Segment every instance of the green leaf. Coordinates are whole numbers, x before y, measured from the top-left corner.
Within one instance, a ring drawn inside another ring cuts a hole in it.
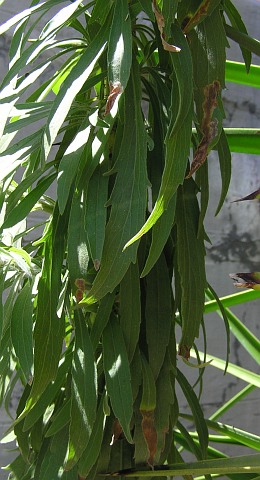
[[[186,38],[177,25],[174,25],[172,33],[174,44],[180,46],[181,50],[178,54],[172,52],[170,55],[173,70],[172,77],[172,91],[170,124],[168,128],[166,139],[166,153],[165,164],[159,194],[153,209],[147,221],[141,229],[131,240],[127,242],[124,248],[128,247],[143,235],[149,231],[167,208],[170,201],[177,189],[179,185],[183,183],[187,165],[187,159],[190,149],[190,145],[192,122],[192,63],[190,51]],[[176,95],[176,88],[178,89],[179,95]]]
[[[207,458],[208,436],[208,430],[207,426],[201,407],[193,389],[179,369],[177,369],[177,373],[176,378],[184,394],[192,412],[193,418],[198,434],[199,439],[202,458]]]
[[[227,36],[237,43],[239,44],[240,48],[243,47],[251,52],[257,54],[255,55],[260,56],[260,41],[255,39],[240,31],[226,24],[225,25],[225,29]]]
[[[181,306],[180,306],[182,322],[182,337],[180,343],[180,354],[188,357],[188,352],[195,338],[198,334],[203,314],[206,282],[205,267],[205,250],[203,237],[197,237],[199,216],[199,209],[196,197],[196,187],[194,182],[190,179],[184,183],[184,186],[179,188],[176,209],[176,222],[178,243],[177,248],[177,259],[178,271],[181,283]]]
[[[138,262],[135,264],[131,264],[127,272],[120,283],[120,323],[128,355],[129,362],[131,362],[135,352],[139,337],[141,318],[141,297]]]
[[[68,230],[68,260],[70,279],[74,292],[77,287],[77,280],[86,280],[89,257],[87,246],[87,237],[84,225],[85,212],[86,192],[82,190],[76,190],[72,199]],[[82,299],[78,298],[76,294],[76,302]]]
[[[227,138],[223,129],[222,130],[217,146],[220,167],[222,182],[222,186],[221,193],[218,205],[216,211],[215,215],[218,214],[223,205],[228,192],[229,187],[231,178],[231,156],[228,142]]]
[[[114,14],[111,26],[108,44],[108,79],[111,84],[114,85],[118,82],[123,90],[126,86],[129,78],[132,61],[132,41],[131,22],[128,7],[128,0],[115,0]]]
[[[239,13],[234,4],[229,0],[225,0],[224,5],[224,10],[232,26],[233,27],[240,32],[246,34],[248,33],[244,23]],[[242,53],[245,63],[246,71],[249,72],[252,57],[251,52],[242,46],[240,44],[241,52]]]
[[[9,228],[15,225],[26,217],[31,211],[37,202],[40,198],[46,191],[56,178],[56,173],[47,176],[40,180],[35,188],[23,198],[17,206],[12,210],[10,212],[3,224],[2,228]]]
[[[164,466],[164,469],[157,469],[152,472],[153,477],[160,477],[192,475],[193,476],[211,474],[224,475],[228,475],[232,473],[244,473],[242,474],[258,473],[260,466],[260,454],[254,454],[252,455],[242,455],[237,457],[213,459],[194,462],[181,463],[177,464]],[[137,469],[132,472],[119,472],[126,477],[151,477],[151,469],[143,468],[145,469]]]
[[[248,73],[245,68],[245,64],[237,62],[230,61],[226,61],[225,78],[227,82],[239,83],[241,85],[246,85],[251,87],[260,88],[260,82],[259,78],[260,72],[260,66],[256,65],[251,65]]]
[[[147,186],[146,160],[147,138],[140,107],[140,77],[136,63],[124,94],[125,105],[124,112],[124,127],[123,136],[115,167],[117,174],[110,200],[111,208],[109,220],[107,224],[101,266],[88,297],[85,302],[89,304],[94,303],[116,287],[120,283],[131,262],[136,262],[137,244],[125,252],[121,252],[125,244],[143,223],[145,217]]]
[[[97,394],[97,374],[93,351],[88,331],[83,314],[79,311],[75,310],[75,335],[76,339],[72,365],[72,387],[71,418],[69,436],[69,447],[68,460],[66,465],[66,469],[70,469],[77,463],[85,449],[90,439],[96,416]]]
[[[18,295],[13,308],[11,323],[11,334],[13,346],[21,368],[26,379],[28,380],[32,372],[33,356],[33,341],[32,334],[33,326],[32,315],[33,311],[32,296],[32,285],[28,281]]]
[[[71,71],[65,80],[54,101],[47,120],[43,135],[42,152],[44,162],[48,156],[53,143],[68,113],[72,103],[76,95],[81,89],[93,70],[95,65],[105,48],[107,40],[108,28],[109,27],[103,28],[103,26],[96,36],[80,59],[75,67]]]
[[[152,22],[156,21],[155,20],[154,14],[150,0],[138,0],[140,4],[141,5],[143,10],[146,14],[150,20]]]
[[[78,8],[81,3],[81,0],[75,0],[73,3],[68,5],[63,8],[59,9],[58,13],[52,17],[50,21],[45,25],[40,34],[38,38],[42,40],[55,34],[65,23],[66,22],[68,22],[70,18],[73,14]]]
[[[145,308],[146,328],[146,339],[148,346],[149,364],[153,372],[154,378],[157,379],[165,357],[166,349],[169,343],[172,317],[172,295],[171,280],[169,276],[166,260],[164,255],[162,254],[146,278],[146,282],[147,286],[146,291],[146,304]]]
[[[99,268],[104,244],[106,220],[107,216],[107,209],[105,205],[107,201],[108,191],[108,176],[103,175],[102,169],[99,165],[90,179],[87,192],[85,219],[85,226],[90,254],[94,265],[97,271]]]
[[[89,119],[86,119],[80,127],[73,140],[71,141],[64,154],[59,165],[57,188],[57,197],[60,213],[63,214],[69,197],[71,188],[78,171],[81,159],[85,152],[85,146],[87,141],[90,134],[91,127],[89,123]]]
[[[90,334],[91,338],[91,342],[93,346],[93,350],[95,351],[97,347],[104,329],[109,319],[113,306],[115,297],[115,293],[108,293],[101,301],[99,305],[92,329]]]
[[[40,398],[36,404],[29,410],[27,405],[24,410],[15,421],[14,424],[18,424],[25,416],[24,431],[29,430],[39,419],[44,413],[47,408],[53,401],[55,397],[65,382],[66,376],[71,367],[72,358],[72,354],[71,350],[68,350],[64,358],[61,362],[54,382],[50,383],[42,394]],[[30,401],[30,396],[28,400]]]
[[[79,474],[83,477],[87,477],[91,469],[96,462],[100,453],[103,437],[103,432],[105,417],[103,409],[103,400],[104,396],[102,396],[100,400],[99,408],[98,409],[96,418],[90,438],[89,443],[86,449],[83,453],[79,462],[78,467]]]
[[[42,462],[40,468],[39,477],[38,475],[39,480],[50,480],[50,478],[58,478],[61,469],[64,461],[67,449],[68,441],[68,428],[66,425],[63,429],[52,437],[51,441],[47,450],[44,454]]]
[[[69,399],[69,400],[65,402],[59,410],[55,414],[50,420],[51,424],[47,431],[45,435],[46,438],[54,435],[64,428],[64,426],[68,424],[70,421],[71,403],[71,399]]]
[[[117,418],[129,443],[132,443],[132,439],[130,431],[130,424],[133,412],[133,403],[131,385],[131,379],[129,363],[126,349],[121,328],[120,325],[113,314],[103,332],[103,344],[104,368],[107,390],[115,417]]]
[[[176,203],[177,195],[175,194],[170,200],[167,208],[159,218],[153,228],[152,233],[152,241],[148,256],[143,270],[140,277],[145,277],[150,271],[158,260],[169,237],[174,221],[176,207]]]
[[[223,360],[208,353],[205,358],[205,362],[210,362],[210,366],[213,366],[234,376],[246,382],[256,386],[259,388],[260,384],[260,379],[259,375],[253,372],[238,366],[229,362],[227,369],[226,366],[226,362]],[[195,353],[192,348],[190,354],[192,358],[197,358]],[[200,356],[204,356],[203,352],[198,352]]]
[[[66,212],[62,217],[58,213],[58,208],[56,207],[54,212],[54,216],[51,228],[45,244],[45,258],[38,287],[38,297],[37,314],[34,335],[35,341],[34,364],[34,378],[30,401],[31,406],[35,403],[47,386],[56,376],[61,352],[64,333],[64,315],[58,316],[57,309],[60,291],[61,281],[61,272],[64,255],[64,246],[66,238],[67,220]]]

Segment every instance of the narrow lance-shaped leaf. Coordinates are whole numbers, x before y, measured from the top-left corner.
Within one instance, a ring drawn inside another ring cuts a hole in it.
[[[179,27],[175,24],[172,30],[173,41],[181,47],[181,51],[177,54],[171,52],[171,60],[173,69],[172,78],[171,116],[166,138],[166,152],[165,165],[159,194],[154,207],[148,219],[144,225],[136,235],[128,241],[124,248],[128,247],[143,235],[149,231],[167,208],[170,201],[180,184],[182,184],[184,179],[187,165],[187,157],[189,156],[191,135],[192,131],[192,93],[193,89],[192,78],[192,63],[190,49],[186,39]],[[176,87],[178,90],[178,97],[176,94]]]
[[[33,346],[32,329],[33,325],[32,318],[33,309],[32,298],[32,286],[29,281],[28,281],[19,294],[15,302],[11,319],[11,334],[13,346],[21,368],[26,379],[29,380],[31,373],[33,361]]]
[[[106,114],[109,113],[117,97],[123,90],[126,86],[129,78],[132,61],[132,38],[130,14],[128,8],[128,0],[115,0],[114,12],[108,44],[108,78],[110,85],[110,95],[108,96],[106,108]]]
[[[67,221],[67,216],[66,211],[63,216],[59,216],[57,207],[55,208],[52,227],[49,231],[45,246],[45,257],[38,289],[38,299],[36,323],[34,333],[35,342],[34,363],[34,377],[31,395],[30,399],[28,403],[28,408],[33,405],[48,385],[50,381],[54,380],[57,372],[62,346],[64,330],[64,319],[63,314],[60,318],[57,313],[57,308],[60,290],[61,280],[61,271],[64,254],[64,249],[66,237]]]
[[[122,332],[124,337],[129,360],[131,363],[135,352],[139,337],[141,318],[141,305],[140,298],[141,300],[140,284],[138,263],[134,264],[131,264],[127,272],[120,283],[120,323],[122,328]]]
[[[199,214],[199,209],[196,197],[196,186],[191,178],[179,189],[176,209],[177,245],[177,255],[178,271],[181,282],[181,304],[182,330],[182,337],[180,342],[179,353],[184,357],[189,358],[189,351],[196,336],[198,336],[200,324],[203,316],[206,281],[205,268],[205,250],[203,237],[197,237]]]
[[[86,51],[82,56],[75,67],[71,71],[64,82],[54,102],[47,121],[43,136],[42,153],[43,160],[46,160],[49,154],[52,145],[65,119],[73,101],[76,95],[82,87],[92,71],[95,65],[105,48],[107,40],[108,26],[106,28],[102,27],[93,41],[88,47]]]
[[[157,379],[165,357],[166,349],[169,343],[172,315],[172,303],[171,280],[169,276],[165,256],[162,254],[149,274],[146,279],[147,284],[146,295],[146,305],[145,309],[146,325],[146,337],[148,346],[149,364],[153,372],[154,378]]]
[[[233,202],[237,202],[249,200],[260,200],[260,189],[257,190],[246,196],[238,199]]]
[[[75,310],[75,334],[76,338],[72,366],[72,392],[71,415],[71,419],[69,437],[69,448],[68,459],[65,468],[70,469],[78,462],[90,439],[96,416],[97,392],[97,374],[93,351],[87,326],[84,318],[80,311]]]
[[[130,424],[133,412],[133,402],[131,386],[131,379],[129,363],[125,345],[120,325],[114,315],[112,315],[103,333],[104,370],[105,374],[107,392],[109,396],[114,414],[121,426],[128,442],[132,443],[132,439],[130,429]]]
[[[89,253],[92,259],[95,269],[98,270],[100,266],[104,242],[107,213],[106,203],[108,194],[108,176],[104,176],[101,168],[99,165],[90,179],[87,192],[85,216],[85,227],[87,236],[87,240],[89,248]]]
[[[146,169],[147,137],[140,107],[140,77],[137,64],[134,62],[131,76],[124,94],[125,103],[123,116],[124,122],[123,136],[115,167],[116,177],[114,186],[109,203],[111,210],[109,220],[106,228],[105,239],[100,269],[85,303],[93,303],[104,296],[107,292],[112,292],[124,276],[131,262],[136,262],[137,244],[125,252],[121,252],[125,244],[144,222],[147,196],[147,174]]]

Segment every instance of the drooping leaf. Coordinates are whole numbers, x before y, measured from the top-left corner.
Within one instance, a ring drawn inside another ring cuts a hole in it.
[[[100,400],[99,408],[98,409],[96,418],[90,438],[89,444],[86,449],[83,453],[79,462],[78,468],[79,474],[83,477],[87,477],[91,469],[94,465],[99,456],[103,438],[103,431],[104,427],[105,417],[103,409],[103,404],[102,397]]]
[[[75,334],[76,338],[72,366],[72,387],[71,418],[69,433],[69,448],[68,459],[66,465],[66,469],[70,469],[77,463],[85,449],[90,439],[96,416],[97,392],[97,374],[93,351],[87,326],[84,318],[80,311],[75,310]]]
[[[181,51],[178,55],[171,53],[171,60],[173,69],[172,76],[171,118],[165,141],[166,145],[165,164],[159,194],[153,209],[147,221],[141,229],[131,240],[127,242],[124,248],[128,248],[131,244],[138,240],[141,236],[148,232],[166,209],[178,186],[183,183],[185,175],[187,163],[187,158],[189,154],[192,123],[192,80],[192,64],[190,50],[186,39],[179,27],[175,24],[172,31],[173,41],[181,46]],[[180,96],[174,95],[177,87]]]
[[[147,138],[140,108],[140,80],[138,66],[134,63],[133,71],[124,94],[124,127],[123,136],[115,167],[117,174],[114,186],[109,203],[111,210],[109,220],[106,227],[105,239],[100,268],[86,302],[90,304],[101,298],[108,292],[112,292],[116,286],[120,282],[131,262],[136,261],[137,244],[125,252],[121,252],[125,244],[143,223],[145,214],[147,185],[146,160]]]
[[[108,191],[108,176],[104,176],[101,168],[98,166],[94,173],[90,179],[87,192],[85,219],[85,227],[87,235],[87,239],[89,248],[89,253],[91,256],[95,269],[98,270],[101,262],[103,248],[105,235],[105,230],[107,214],[107,209],[105,205],[107,201]]]
[[[172,301],[171,280],[169,276],[165,257],[162,253],[155,265],[146,278],[147,287],[146,292],[146,304],[145,308],[146,326],[146,339],[148,346],[149,363],[153,372],[155,380],[157,379],[165,357],[166,349],[169,343],[172,317]]]
[[[181,300],[182,336],[180,343],[179,352],[182,356],[188,358],[190,349],[196,336],[198,336],[200,324],[203,316],[205,289],[206,285],[205,264],[205,250],[203,237],[197,237],[198,230],[199,210],[195,192],[196,188],[193,180],[188,180],[183,187],[179,187],[176,211],[176,221],[178,245],[177,248],[177,257],[178,271],[181,283]]]
[[[178,368],[176,378],[184,394],[187,401],[192,412],[193,419],[198,435],[200,444],[201,454],[202,458],[207,459],[208,434],[208,430],[206,422],[200,405],[195,393],[186,378]]]
[[[50,382],[55,379],[61,352],[64,333],[64,315],[58,316],[57,309],[61,283],[61,272],[64,255],[64,246],[66,238],[66,233],[68,218],[66,212],[60,217],[57,206],[54,212],[53,224],[46,241],[45,246],[45,259],[42,270],[38,288],[38,299],[36,323],[34,333],[35,344],[34,359],[34,378],[30,401],[31,406],[35,403]]]
[[[132,61],[132,41],[131,22],[128,7],[128,0],[116,0],[114,8],[114,14],[112,22],[108,44],[108,79],[113,86],[118,82],[123,90],[126,86],[129,78]]]
[[[140,284],[138,263],[134,264],[131,264],[127,272],[120,283],[120,322],[129,360],[131,363],[135,352],[138,341],[141,321],[141,305],[140,298],[141,300]]]
[[[32,334],[33,326],[32,313],[33,309],[32,298],[32,286],[28,281],[19,294],[15,302],[13,309],[11,321],[11,334],[13,346],[24,375],[27,380],[30,378],[32,372],[33,356],[33,341]]]
[[[123,336],[119,323],[113,314],[103,332],[104,371],[105,373],[107,391],[109,396],[114,414],[121,426],[128,442],[132,443],[132,438],[130,430],[130,424],[133,412],[133,403],[131,385],[131,378],[128,358]]]
[[[230,1],[232,0],[225,0],[224,5],[224,9],[232,26],[240,32],[246,34],[248,33],[245,25],[235,5]],[[243,47],[243,45],[240,45],[241,51],[242,54],[245,62],[245,65],[247,73],[249,72],[251,63],[252,56],[251,51]]]

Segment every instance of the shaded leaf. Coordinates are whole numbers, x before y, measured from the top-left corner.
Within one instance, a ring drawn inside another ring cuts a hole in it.
[[[103,341],[104,369],[106,381],[106,386],[107,390],[115,417],[117,418],[129,443],[132,443],[132,439],[130,431],[130,423],[133,411],[133,403],[131,385],[131,379],[129,363],[126,349],[120,325],[113,314],[110,318],[109,322],[103,332]]]
[[[162,254],[146,278],[147,287],[146,290],[146,304],[145,308],[146,328],[146,339],[148,346],[149,364],[153,372],[154,378],[157,379],[165,357],[166,349],[169,343],[172,317],[172,299],[171,280],[169,276],[166,260],[164,255]]]
[[[95,269],[98,270],[100,265],[104,243],[107,212],[106,204],[108,192],[108,176],[104,176],[101,168],[99,165],[90,179],[87,192],[85,219],[85,227],[87,235],[89,250]]]
[[[125,105],[124,112],[124,127],[123,136],[115,167],[117,174],[114,186],[109,203],[111,210],[109,220],[106,227],[105,239],[100,269],[88,297],[85,302],[90,304],[95,302],[109,292],[113,291],[125,274],[131,262],[136,262],[137,244],[125,252],[121,252],[125,244],[143,223],[145,215],[146,205],[147,183],[146,163],[147,137],[140,108],[140,80],[138,66],[134,63],[133,71],[124,94]]]
[[[182,322],[182,337],[180,342],[179,353],[183,356],[188,359],[190,349],[196,336],[198,336],[200,326],[203,314],[206,282],[205,267],[205,250],[203,237],[197,237],[199,216],[199,209],[196,197],[196,188],[194,183],[190,178],[183,187],[179,187],[176,211],[176,221],[178,245],[177,246],[177,255],[178,273],[180,277],[181,285],[181,303],[180,307]]]
[[[140,284],[138,263],[134,264],[131,264],[127,272],[120,283],[120,322],[129,360],[131,363],[135,352],[139,337],[141,318],[141,299]]]
[[[69,448],[68,459],[66,465],[66,469],[70,469],[78,462],[90,439],[96,416],[97,392],[97,376],[96,367],[93,350],[85,320],[81,312],[76,310],[75,313],[75,335],[76,339],[72,365],[72,388],[71,419],[69,433]]]
[[[33,324],[32,315],[33,311],[32,296],[32,286],[28,281],[18,295],[13,307],[11,322],[11,334],[13,346],[21,368],[26,379],[28,380],[32,372],[33,356],[33,340],[32,336]]]

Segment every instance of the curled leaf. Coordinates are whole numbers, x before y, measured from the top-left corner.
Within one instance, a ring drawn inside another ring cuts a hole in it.
[[[159,11],[156,0],[153,0],[153,6],[158,28],[160,32],[162,43],[164,50],[172,52],[180,52],[181,50],[179,47],[168,43],[165,39],[164,29],[165,25],[165,21],[163,16],[161,12]]]
[[[235,281],[234,285],[239,288],[251,288],[255,290],[260,290],[260,272],[254,272],[250,273],[232,273],[228,275]],[[242,283],[240,280],[241,278],[243,281]]]
[[[199,7],[191,17],[187,19],[187,23],[185,22],[186,23],[182,31],[186,34],[197,25],[202,22],[205,18],[205,17],[210,15],[219,2],[218,0],[203,0]]]
[[[239,199],[235,200],[233,203],[242,201],[251,200],[259,200],[260,198],[260,187],[259,189],[248,195]]]
[[[218,119],[216,118],[212,119],[213,112],[217,106],[217,100],[220,90],[220,82],[216,80],[210,84],[205,86],[204,91],[203,116],[201,128],[203,135],[201,142],[200,142],[194,155],[194,158],[192,162],[190,171],[186,178],[190,178],[206,160],[208,153],[210,145],[215,138],[217,137],[218,133]]]

